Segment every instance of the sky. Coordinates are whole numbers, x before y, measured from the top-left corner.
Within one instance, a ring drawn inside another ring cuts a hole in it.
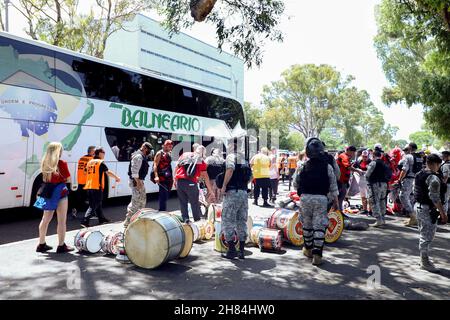
[[[376,4],[381,0],[284,0],[286,7],[284,16],[279,26],[284,35],[284,43],[272,42],[266,43],[264,47],[264,56],[262,65],[245,71],[244,88],[244,100],[260,106],[262,89],[264,85],[268,85],[273,81],[279,80],[282,72],[295,64],[329,64],[333,66],[344,75],[353,75],[356,79],[354,83],[360,90],[366,90],[370,95],[375,106],[382,111],[386,122],[399,128],[396,138],[408,140],[409,134],[420,130],[423,122],[422,106],[415,106],[410,109],[403,105],[396,105],[388,108],[382,104],[381,97],[383,87],[389,85],[384,75],[381,64],[377,57],[373,43],[373,39],[377,31],[374,13]],[[210,44],[216,46],[215,29],[212,25],[201,23],[184,32]],[[23,29],[25,24],[17,12],[11,9],[10,18],[10,32],[26,37]],[[150,13],[150,17],[158,19],[155,13]]]

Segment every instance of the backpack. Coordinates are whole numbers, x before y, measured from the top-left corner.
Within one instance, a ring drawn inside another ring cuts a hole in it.
[[[185,171],[187,177],[192,178],[195,176],[198,161],[199,163],[200,155],[194,153],[190,153],[192,154],[186,155],[180,160],[179,159],[178,166],[180,167],[184,167]]]
[[[414,161],[413,164],[411,171],[411,172],[415,174],[419,172],[423,169],[423,158],[417,153],[412,153]]]
[[[252,171],[247,161],[243,164],[236,164],[237,157],[235,160],[235,169],[231,178],[227,186],[233,186],[238,188],[241,187],[242,189],[247,186],[248,183],[251,179],[252,175]],[[217,175],[215,181],[217,186],[220,190],[223,186],[224,178],[226,170],[225,162],[222,166],[222,171]],[[236,172],[239,171],[239,173]],[[236,175],[239,174],[239,176]]]
[[[391,167],[389,166],[385,163],[384,164],[384,179],[385,181],[383,182],[388,182],[392,179],[393,173]]]
[[[220,189],[223,187],[224,178],[225,174],[225,164],[226,163],[222,164],[222,171],[219,173],[217,175],[215,179],[216,186]]]

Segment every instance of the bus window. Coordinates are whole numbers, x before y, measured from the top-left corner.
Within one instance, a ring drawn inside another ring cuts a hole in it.
[[[162,147],[164,141],[171,138],[171,135],[167,133],[162,133],[139,130],[135,130],[111,128],[104,128],[108,143],[112,149],[118,161],[129,161],[133,153],[139,149],[144,142],[149,142],[153,147],[153,151],[149,158],[152,162],[154,156]]]
[[[104,65],[93,61],[56,52],[55,56],[57,69],[56,72],[56,90],[73,95],[77,95],[85,97],[102,99],[105,89],[106,91],[103,73]]]
[[[6,38],[7,37],[0,37],[0,82],[12,85],[48,91],[55,91],[55,65],[54,52],[50,50],[26,43]]]

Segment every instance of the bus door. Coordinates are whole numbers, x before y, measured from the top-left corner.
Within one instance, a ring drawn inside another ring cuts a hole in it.
[[[21,127],[14,119],[0,119],[0,205],[0,209],[16,207],[20,207],[24,205],[26,175],[27,167],[26,163],[27,157],[27,152],[28,144],[33,140],[21,131]]]

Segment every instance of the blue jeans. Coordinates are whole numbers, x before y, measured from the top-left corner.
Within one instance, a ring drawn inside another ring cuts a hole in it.
[[[170,188],[166,185],[159,185],[159,193],[158,197],[159,201],[159,211],[167,211],[167,203],[170,193]]]

